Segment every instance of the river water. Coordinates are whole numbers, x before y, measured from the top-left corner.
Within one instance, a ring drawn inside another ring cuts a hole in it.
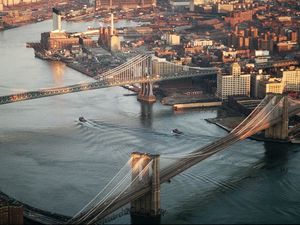
[[[17,199],[38,208],[72,216],[95,196],[127,161],[132,151],[150,152],[162,154],[188,152],[194,150],[223,136],[227,133],[213,124],[208,123],[203,119],[216,117],[219,112],[215,109],[202,109],[173,112],[170,107],[156,103],[152,106],[143,105],[136,100],[136,96],[124,96],[128,91],[118,86],[110,89],[97,90],[39,99],[0,106],[1,115],[0,138],[0,190]],[[162,206],[167,212],[161,219],[161,223],[171,224],[218,223],[300,223],[300,147],[295,145],[274,144],[245,140],[213,156],[174,178],[171,183],[163,184],[161,192]],[[16,29],[0,32],[0,94],[3,95],[28,90],[35,90],[41,88],[66,85],[93,80],[59,63],[43,61],[34,57],[33,50],[25,48],[25,41],[39,41],[41,32],[48,31],[51,26],[51,21],[45,21],[40,23],[24,26]],[[91,23],[64,23],[63,27],[69,31],[78,31],[95,24]],[[128,215],[114,221],[114,223],[132,223]],[[170,135],[170,131],[176,127],[185,133],[181,136]],[[84,116],[90,122],[85,124],[78,121],[78,116]]]

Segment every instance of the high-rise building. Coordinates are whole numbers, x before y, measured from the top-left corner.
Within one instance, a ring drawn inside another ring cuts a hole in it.
[[[292,69],[282,71],[281,73],[282,77],[280,78],[274,78],[260,79],[258,86],[260,89],[257,97],[264,97],[265,92],[266,93],[276,93],[281,94],[285,92],[300,92],[300,68],[290,68]]]
[[[300,90],[300,68],[296,68],[298,69],[294,69],[282,71],[282,80],[283,90],[286,91],[295,91],[299,92]]]
[[[270,78],[266,84],[265,82],[265,93],[273,93],[282,94],[282,83],[280,79],[276,78]]]
[[[180,45],[180,35],[174,34],[168,34],[170,33],[166,34],[166,43],[169,45]]]
[[[241,75],[241,68],[239,64],[239,63],[236,62],[232,64],[230,68],[231,75],[238,76],[236,75]]]
[[[259,74],[252,74],[251,77],[251,96],[255,98],[264,98],[266,93],[266,85],[265,85],[270,77],[270,74],[262,74],[262,72],[261,70]]]
[[[230,75],[218,74],[217,79],[217,91],[216,96],[223,100],[229,99],[228,98],[228,96],[241,95],[245,95],[250,96],[250,74],[242,74],[240,65],[237,63],[233,63],[231,67],[231,73]]]

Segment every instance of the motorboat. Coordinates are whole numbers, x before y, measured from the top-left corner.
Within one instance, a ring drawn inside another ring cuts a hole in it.
[[[181,134],[183,134],[183,132],[178,130],[177,128],[175,129],[174,130],[173,128],[172,133],[180,135]]]
[[[82,117],[79,117],[79,121],[82,122],[87,122],[87,121],[84,117],[80,116]]]

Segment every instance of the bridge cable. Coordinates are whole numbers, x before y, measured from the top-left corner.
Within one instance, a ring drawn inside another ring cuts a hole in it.
[[[278,108],[276,107],[280,106],[278,105],[282,103],[283,99],[282,99],[269,111],[268,112],[259,122],[260,123],[256,123],[252,129],[250,131],[251,131],[259,126],[262,121],[263,123],[266,118],[267,117],[276,109]],[[245,137],[253,135],[254,134],[248,135],[246,134],[250,132],[248,131],[248,132],[244,134],[241,136],[241,140],[243,140]]]
[[[115,192],[125,181],[132,173],[130,170],[114,187],[114,188],[111,189],[109,193],[108,193],[92,208],[88,210],[85,214],[86,215],[82,215],[81,218],[80,218],[75,221],[79,223],[83,220],[89,216],[97,210],[97,208],[101,206],[101,204],[105,202],[110,196],[114,194],[114,190]],[[139,160],[132,170],[135,171],[137,169],[138,169],[139,164],[143,162],[144,159],[143,158]]]
[[[127,174],[127,175],[123,177],[119,183],[102,199],[92,208],[79,218],[75,221],[72,223],[76,224],[80,224],[84,222],[84,220],[88,219],[88,218],[91,214],[95,213],[95,212],[107,199],[114,194],[114,190],[115,192],[124,182],[128,177],[129,179],[130,173]]]
[[[99,197],[99,195],[103,193],[104,191],[113,181],[121,172],[123,169],[131,163],[132,159],[131,157],[127,162],[116,174],[106,185],[92,200],[88,203],[77,213],[66,223],[69,223],[85,210],[87,208]]]
[[[144,170],[140,171],[138,175],[133,179],[131,183],[127,185],[127,187],[117,196],[102,210],[99,214],[90,221],[85,224],[91,224],[97,221],[100,215],[116,200],[131,186],[132,183],[133,184],[139,176],[141,173],[142,177],[148,169],[150,165],[151,165],[153,160],[152,160],[142,169]]]
[[[276,100],[276,96],[270,100],[270,101],[263,110],[260,111],[247,125],[247,127],[244,127],[235,134],[239,134],[243,132],[244,131],[254,123],[255,124],[254,127],[256,127],[261,123],[262,119],[259,120],[259,123],[255,123],[257,121],[257,118],[258,120],[260,116],[264,116],[262,117],[265,118],[271,113],[269,112],[273,112],[273,111],[282,101],[282,99],[276,103],[277,104],[273,106],[272,103],[273,105],[272,101],[275,100]],[[268,109],[268,112],[265,116],[265,112],[262,111],[266,111],[268,107],[273,107],[270,109]],[[242,136],[244,136],[243,134]]]
[[[244,131],[256,121],[260,116],[264,115],[266,110],[270,108],[270,105],[272,108],[272,101],[277,99],[275,98],[277,97],[273,97],[263,109],[261,110],[251,118],[249,116],[250,121],[243,125],[245,126],[242,127],[238,126],[240,127],[236,130],[238,131],[236,131],[231,134],[238,135]]]
[[[125,70],[127,70],[129,66],[133,66],[129,64],[135,64],[139,63],[148,58],[150,57],[148,56],[142,55],[138,55],[136,58],[135,56],[133,61],[129,63],[129,61],[114,68],[105,72],[105,73],[95,76],[94,78],[97,79],[101,77],[106,77],[113,74],[114,73],[115,73],[119,74]]]
[[[173,159],[188,158],[198,157],[214,153],[220,150],[215,150],[217,151],[207,153],[205,152],[196,152],[192,154],[190,153],[185,155],[181,154],[167,154],[167,156],[163,155],[161,155],[161,158],[169,159]],[[235,131],[236,133],[234,134],[239,134],[246,130],[250,125],[256,121],[255,119],[265,111],[267,106],[266,106],[261,110],[257,112],[256,110],[257,109],[261,107],[262,104],[260,104],[260,105],[256,107],[256,109],[252,111],[253,113],[250,114],[242,123],[248,119],[254,114],[254,112],[255,110],[257,114],[252,118],[251,119],[251,121],[246,124],[243,128],[237,131]],[[279,103],[278,101],[278,104],[275,106],[273,108],[264,118],[268,116],[275,108]],[[258,126],[261,122],[260,122],[253,127],[252,127],[250,131],[251,131]],[[269,105],[268,105],[271,101],[266,105],[271,106]],[[239,125],[238,127],[240,128]],[[247,132],[249,132],[248,130]],[[244,136],[243,134],[242,136]]]
[[[265,97],[253,111],[252,109],[252,111],[241,123],[232,130],[231,130],[230,134],[231,133],[235,132],[235,130],[239,129],[242,124],[244,124],[250,117],[254,115],[254,116],[259,112],[258,109],[260,109],[265,102],[265,101],[269,100],[266,98]],[[267,105],[263,106],[264,107]]]

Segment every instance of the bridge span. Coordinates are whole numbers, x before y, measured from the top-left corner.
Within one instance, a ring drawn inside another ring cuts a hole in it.
[[[220,69],[212,67],[205,68],[184,66],[185,65],[179,65],[154,57],[151,55],[139,55],[132,58],[123,64],[102,74],[95,76],[96,81],[92,82],[83,83],[61,87],[50,88],[46,88],[35,91],[31,91],[3,96],[0,96],[0,105],[5,104],[39,98],[71,93],[117,86],[127,85],[129,84],[140,83],[142,87],[141,93],[139,94],[142,100],[145,99],[151,95],[153,95],[152,89],[152,85],[154,82],[200,76],[204,76],[217,74]],[[142,97],[146,95],[146,98]]]
[[[290,117],[300,112],[300,101],[289,98],[286,96],[283,97],[278,95],[267,95],[251,114],[226,136],[197,150],[194,151],[184,156],[179,157],[177,161],[172,164],[168,167],[160,171],[159,183],[165,183],[175,176],[179,174],[207,158],[223,150],[236,142],[243,140],[259,132],[267,129],[281,122],[284,116]],[[116,210],[125,205],[140,199],[152,190],[153,186],[153,181],[149,181],[148,183],[142,183],[134,182],[120,193],[119,193],[104,201],[91,206],[86,210],[74,216],[69,222],[69,224],[79,224],[84,223],[89,224],[93,224],[102,219]]]

